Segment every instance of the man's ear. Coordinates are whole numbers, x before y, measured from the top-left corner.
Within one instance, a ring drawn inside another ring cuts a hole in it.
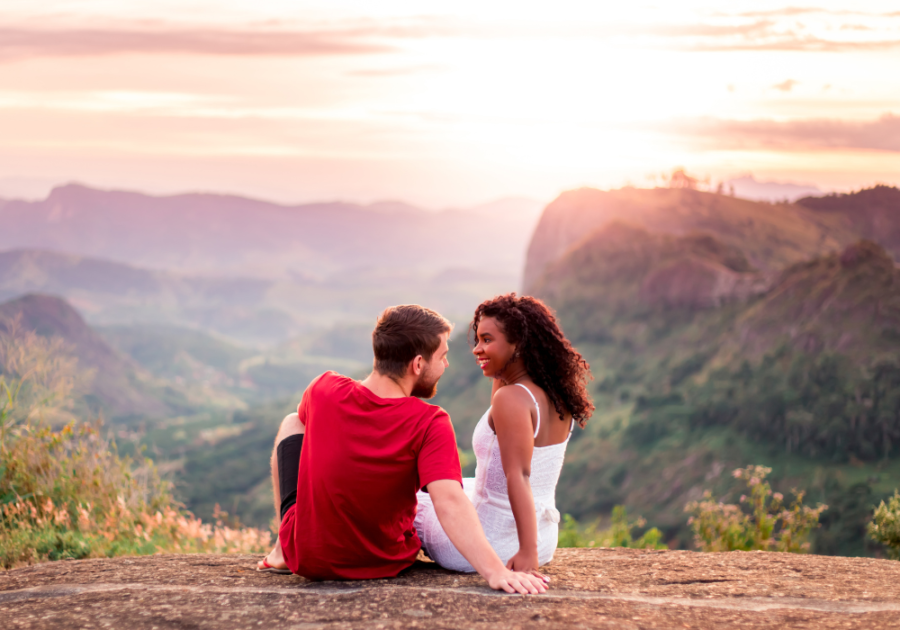
[[[421,374],[424,368],[425,364],[424,359],[422,355],[417,355],[411,363],[412,374],[417,377]]]

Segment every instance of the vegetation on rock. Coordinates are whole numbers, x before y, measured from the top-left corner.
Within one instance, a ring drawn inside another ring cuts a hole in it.
[[[559,532],[558,546],[562,548],[577,547],[619,547],[643,549],[664,549],[668,547],[662,542],[663,534],[655,527],[646,530],[639,538],[635,539],[632,532],[636,529],[643,529],[646,525],[646,520],[640,517],[632,521],[628,517],[626,508],[622,506],[614,506],[609,527],[601,529],[597,521],[586,525],[579,524],[577,520],[569,514],[565,514]]]
[[[876,509],[873,516],[873,520],[868,527],[868,533],[872,539],[884,545],[887,549],[890,556],[894,559],[900,560],[900,491],[896,491],[886,504],[883,500]]]
[[[688,522],[694,533],[696,547],[704,551],[758,550],[803,553],[809,550],[810,544],[807,540],[810,532],[817,527],[820,516],[828,507],[820,504],[815,508],[803,505],[804,492],[794,490],[794,502],[788,507],[781,492],[772,492],[770,484],[765,480],[772,469],[761,466],[749,466],[734,471],[732,476],[745,482],[751,495],[741,495],[740,502],[746,506],[727,504],[714,500],[711,492],[706,491],[702,500],[689,503],[684,510],[692,515]]]

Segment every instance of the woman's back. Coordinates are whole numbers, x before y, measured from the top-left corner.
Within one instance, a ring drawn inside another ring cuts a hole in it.
[[[473,447],[476,457],[475,479],[464,479],[465,488],[476,509],[487,539],[505,563],[519,551],[517,524],[510,505],[507,480],[501,459],[500,444],[489,422],[491,409],[489,408],[477,424],[473,434]],[[570,427],[567,427],[566,438],[560,443],[534,447],[531,462],[530,486],[533,495],[538,528],[538,559],[541,566],[552,560],[557,544],[560,516],[555,504],[555,491],[564,461]],[[474,570],[449,541],[437,522],[428,496],[420,492],[420,513],[416,521],[423,545],[431,558],[446,568],[470,572]],[[536,435],[541,433],[540,409],[530,390],[521,384],[531,397],[537,410]]]

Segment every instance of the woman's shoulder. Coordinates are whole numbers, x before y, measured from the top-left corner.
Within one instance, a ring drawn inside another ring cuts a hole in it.
[[[499,389],[495,392],[491,402],[493,408],[503,410],[508,409],[529,408],[534,406],[530,386],[506,385]]]

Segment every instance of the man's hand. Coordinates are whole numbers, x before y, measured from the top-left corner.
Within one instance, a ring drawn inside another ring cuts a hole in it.
[[[531,594],[538,594],[545,593],[547,589],[547,584],[546,579],[529,573],[517,572],[513,572],[508,569],[496,575],[486,576],[489,585],[492,589],[499,590],[503,590],[508,593]]]
[[[474,507],[457,480],[439,480],[428,484],[427,489],[431,496],[438,519],[449,539],[459,551],[487,581],[491,588],[509,593],[538,594],[546,592],[547,583],[544,577],[525,573],[512,571],[505,567],[486,539]]]

